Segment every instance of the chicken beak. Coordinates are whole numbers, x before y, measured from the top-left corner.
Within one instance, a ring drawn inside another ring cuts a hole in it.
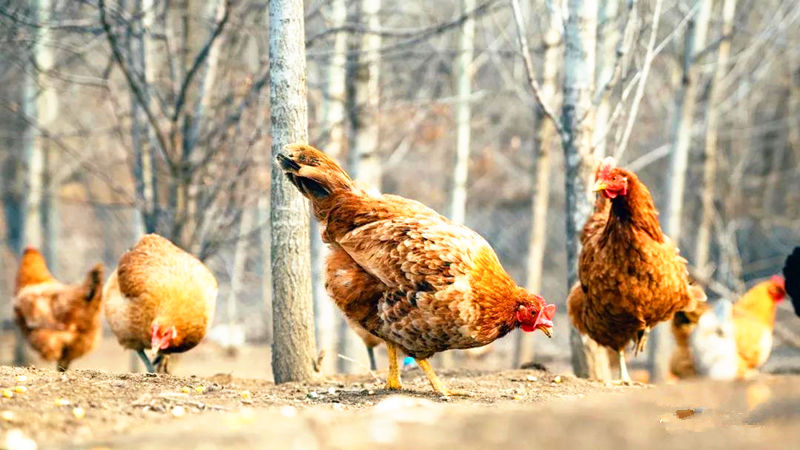
[[[151,349],[152,353],[152,357],[155,358],[158,354],[160,350],[160,346],[159,345],[155,345],[154,347],[153,345]]]
[[[593,189],[593,192],[597,192],[606,190],[609,186],[603,182],[599,180],[594,184],[592,191]]]
[[[539,328],[548,338],[552,338],[552,328],[550,327],[541,327]]]

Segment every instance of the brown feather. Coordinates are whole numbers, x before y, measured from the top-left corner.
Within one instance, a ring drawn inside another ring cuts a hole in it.
[[[204,337],[213,319],[218,287],[213,274],[200,261],[161,236],[151,234],[145,236],[130,250],[121,256],[117,268],[106,283],[104,290],[107,299],[106,316],[112,330],[123,347],[135,350],[150,349],[152,324],[157,323],[163,327],[175,326],[178,335],[170,348],[162,353],[174,353],[186,351],[197,345]]]
[[[23,256],[17,277],[17,290],[14,302],[14,309],[16,321],[23,335],[31,346],[44,360],[57,361],[59,369],[66,370],[72,361],[88,353],[96,348],[101,338],[101,321],[100,316],[103,300],[100,287],[103,276],[103,266],[99,263],[88,273],[84,283],[77,285],[65,285],[54,279],[50,274],[40,253],[34,249],[28,248]]]
[[[607,215],[604,209],[595,213],[585,227],[582,238],[583,246],[579,261],[579,286],[573,288],[568,299],[569,315],[578,329],[603,345],[618,351],[623,349],[632,340],[638,341],[646,336],[647,330],[660,322],[670,319],[676,311],[694,309],[702,292],[690,288],[685,260],[678,255],[677,247],[663,235],[658,220],[658,214],[648,189],[633,172],[613,167],[605,176],[627,181],[626,192],[610,200]]]
[[[352,180],[335,162],[318,150],[308,145],[295,144],[287,147],[288,153],[277,158],[291,182],[311,201],[314,213],[321,224],[324,240],[331,248],[326,265],[326,287],[330,296],[347,317],[374,335],[396,344],[408,355],[422,359],[444,350],[472,348],[488,344],[518,327],[517,313],[521,305],[538,311],[545,305],[543,300],[516,285],[503,268],[494,252],[485,240],[468,228],[454,223],[418,202],[397,196],[373,194]]]

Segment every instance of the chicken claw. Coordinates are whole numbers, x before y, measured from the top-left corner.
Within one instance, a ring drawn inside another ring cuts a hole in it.
[[[386,389],[389,390],[402,390],[402,385],[400,377],[400,372],[397,360],[397,347],[392,343],[386,341],[386,345],[388,354],[389,366],[389,373],[387,378]]]
[[[466,396],[470,397],[474,395],[465,391],[447,389],[443,383],[436,374],[428,361],[423,359],[416,359],[418,365],[423,371],[431,384],[434,391],[443,397],[458,396]]]

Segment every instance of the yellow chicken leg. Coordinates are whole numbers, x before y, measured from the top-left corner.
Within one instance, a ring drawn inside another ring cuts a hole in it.
[[[614,384],[624,386],[641,386],[642,383],[632,381],[629,375],[623,349],[618,352],[619,358],[619,363],[620,379],[613,382]]]
[[[464,391],[452,390],[447,389],[443,383],[436,374],[428,361],[423,359],[416,359],[418,365],[423,371],[431,384],[434,391],[443,396],[472,396],[472,394]]]
[[[400,377],[400,372],[397,359],[397,347],[392,343],[385,341],[388,353],[389,367],[389,373],[387,378],[386,389],[389,390],[402,390],[402,385]]]

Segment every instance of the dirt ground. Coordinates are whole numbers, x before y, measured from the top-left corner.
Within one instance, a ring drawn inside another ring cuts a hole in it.
[[[441,378],[450,386],[475,393],[475,397],[442,399],[434,395],[418,368],[404,373],[403,396],[382,390],[383,380],[366,375],[335,377],[313,384],[275,384],[263,380],[234,378],[224,374],[207,377],[115,373],[77,369],[63,374],[47,369],[1,367],[0,447],[22,449],[34,442],[41,448],[286,448],[299,449],[450,448],[550,447],[577,448],[660,448],[677,438],[681,443],[730,448],[789,448],[797,444],[800,431],[800,376],[764,376],[755,381],[736,383],[693,383],[661,387],[621,387],[535,370],[485,372],[468,370],[444,371]],[[676,418],[676,410],[706,408],[683,420]]]

